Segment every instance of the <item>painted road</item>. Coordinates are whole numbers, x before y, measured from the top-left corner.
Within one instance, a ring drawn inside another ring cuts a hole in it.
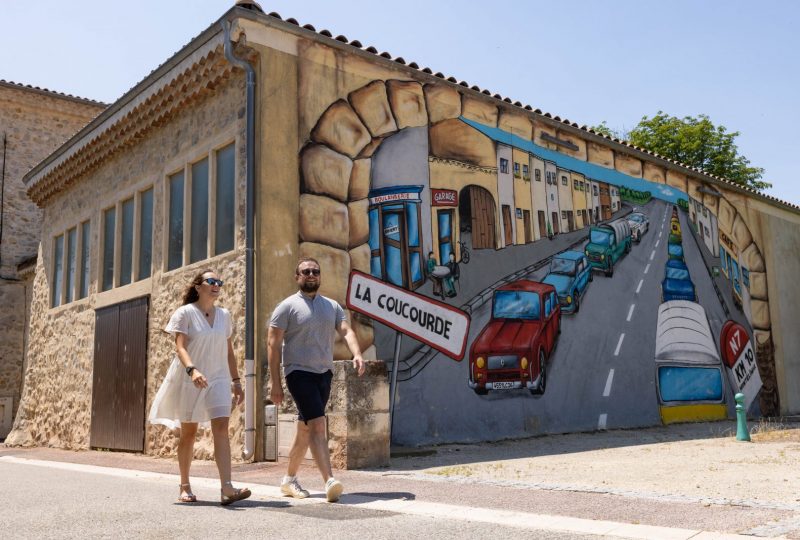
[[[655,387],[653,360],[658,308],[661,302],[661,282],[667,257],[667,239],[672,206],[655,199],[640,209],[650,217],[650,230],[616,266],[611,279],[596,271],[576,314],[565,314],[562,318],[562,333],[548,364],[547,388],[544,397],[531,396],[527,390],[492,391],[486,396],[477,396],[467,387],[469,359],[457,363],[440,354],[413,378],[399,384],[392,438],[398,444],[415,444],[451,441],[484,440],[533,434],[641,427],[660,423]],[[685,258],[702,304],[707,311],[713,335],[718,336],[725,317],[684,212],[680,212]],[[489,319],[491,303],[487,302],[473,312],[469,339],[470,345]],[[527,277],[540,282],[548,272],[545,267]]]

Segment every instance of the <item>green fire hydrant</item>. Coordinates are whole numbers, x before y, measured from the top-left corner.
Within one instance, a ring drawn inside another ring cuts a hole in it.
[[[745,398],[743,393],[737,393],[734,397],[736,404],[737,426],[736,441],[751,441],[747,427],[745,406],[743,405]]]

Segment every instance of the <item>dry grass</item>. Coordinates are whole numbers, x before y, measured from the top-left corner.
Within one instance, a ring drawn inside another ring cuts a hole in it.
[[[757,442],[800,442],[800,424],[783,422],[779,419],[761,418],[757,424],[750,428],[750,433],[752,441]]]

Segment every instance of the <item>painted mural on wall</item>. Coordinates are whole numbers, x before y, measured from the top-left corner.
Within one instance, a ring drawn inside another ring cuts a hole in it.
[[[676,173],[567,135],[520,112],[510,113],[487,100],[469,97],[448,86],[424,85],[413,81],[376,80],[330,105],[320,116],[302,153],[301,251],[336,259],[330,248],[346,249],[351,267],[391,284],[468,311],[472,320],[465,357],[458,363],[412,339],[403,341],[393,439],[403,444],[497,439],[532,434],[643,426],[664,423],[734,417],[733,394],[747,386],[750,415],[777,410],[772,358],[764,352],[770,332],[763,260],[742,218],[722,194]],[[374,345],[377,358],[392,359],[395,330],[353,315],[363,345]],[[734,361],[723,360],[721,334],[728,320],[740,325]],[[331,207],[316,224],[342,225],[344,232],[320,233],[303,214],[319,216],[320,210],[303,209],[303,201]],[[331,167],[344,180],[338,188],[331,187]]]

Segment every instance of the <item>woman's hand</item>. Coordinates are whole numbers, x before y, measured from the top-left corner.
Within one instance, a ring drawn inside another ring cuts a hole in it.
[[[194,369],[191,376],[192,378],[192,382],[194,386],[198,388],[203,389],[208,387],[208,382],[206,378],[198,369]]]
[[[244,400],[244,392],[241,384],[237,380],[237,382],[232,383],[232,393],[234,397],[234,403],[236,407],[242,404]]]

